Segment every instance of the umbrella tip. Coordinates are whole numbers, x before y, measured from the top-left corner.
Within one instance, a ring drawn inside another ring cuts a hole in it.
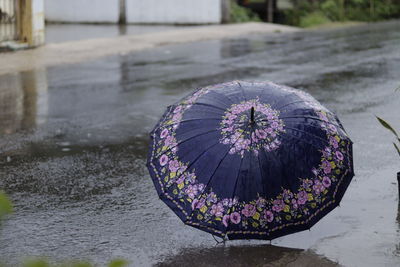
[[[254,107],[251,107],[251,123],[254,123],[254,111],[255,113]]]

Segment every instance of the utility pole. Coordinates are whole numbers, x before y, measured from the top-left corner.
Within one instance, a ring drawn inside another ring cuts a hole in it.
[[[223,24],[228,23],[231,21],[230,15],[231,5],[231,0],[221,0],[221,21]]]
[[[126,0],[119,0],[119,24],[126,24],[127,20],[126,19]]]
[[[266,16],[267,22],[273,23],[274,17],[274,0],[266,0]]]

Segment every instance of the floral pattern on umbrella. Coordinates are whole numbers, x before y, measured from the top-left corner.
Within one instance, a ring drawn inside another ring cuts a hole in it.
[[[228,197],[218,196],[211,187],[199,181],[196,170],[178,156],[179,144],[177,137],[177,130],[184,117],[184,113],[194,105],[197,100],[211,91],[233,85],[234,82],[201,89],[168,110],[163,118],[153,132],[153,141],[149,161],[149,169],[160,192],[160,196],[165,197],[171,207],[180,209],[181,217],[186,223],[220,236],[227,235],[230,239],[243,238],[254,238],[271,239],[292,232],[305,229],[334,207],[341,198],[353,174],[351,153],[351,142],[343,130],[335,115],[331,113],[306,93],[285,87],[280,88],[284,91],[296,94],[312,111],[318,119],[318,127],[325,132],[326,146],[320,150],[320,163],[310,170],[311,176],[297,178],[299,186],[295,189],[282,189],[281,193],[271,197],[258,194],[253,200],[243,201],[236,196]],[[222,116],[220,126],[221,135],[220,142],[225,145],[232,145],[229,154],[237,154],[243,158],[247,152],[257,154],[259,150],[272,151],[278,149],[282,141],[278,137],[285,132],[285,123],[279,116],[279,111],[275,110],[267,103],[263,103],[257,98],[231,105]],[[260,116],[257,129],[250,132],[244,131],[242,126],[243,122],[248,119],[248,111],[251,107],[255,107],[256,115]],[[265,83],[269,86],[280,86],[270,83]]]

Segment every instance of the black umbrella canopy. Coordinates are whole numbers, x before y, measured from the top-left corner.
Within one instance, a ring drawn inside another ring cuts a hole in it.
[[[308,229],[338,205],[353,176],[352,143],[336,116],[308,94],[299,90],[269,82],[257,83],[236,81],[198,89],[174,105],[169,107],[150,135],[152,139],[148,160],[149,171],[161,199],[187,224],[221,237],[232,239],[271,239],[299,231]]]

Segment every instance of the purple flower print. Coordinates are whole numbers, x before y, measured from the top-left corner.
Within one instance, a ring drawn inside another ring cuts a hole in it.
[[[342,161],[344,158],[343,154],[339,151],[336,151],[335,156],[336,154],[336,158],[340,161]]]
[[[318,195],[323,191],[325,190],[325,188],[322,183],[318,180],[316,180],[313,187],[314,192]]]
[[[331,181],[329,177],[325,176],[325,178],[324,176],[322,182],[323,186],[327,188],[331,186]]]
[[[337,132],[337,128],[333,125],[330,124],[328,127],[331,132],[332,133],[336,133]]]
[[[198,189],[201,193],[205,187],[205,185],[203,184],[197,184],[198,188]]]
[[[258,208],[260,208],[261,209],[265,207],[267,201],[266,200],[266,199],[259,197],[256,202],[257,209]]]
[[[252,217],[256,212],[256,210],[255,206],[254,206],[250,204],[246,204],[244,207],[244,208],[241,212],[244,216],[248,217]]]
[[[325,159],[322,163],[322,167],[324,171],[325,174],[329,174],[330,173],[332,168],[330,162],[326,160]]]
[[[182,109],[182,105],[181,107],[180,105],[176,107],[173,112],[174,114],[179,113]]]
[[[194,199],[194,198],[197,194],[198,193],[198,189],[196,185],[190,185],[186,188],[185,193],[190,197],[188,198]]]
[[[292,198],[293,196],[293,195],[289,190],[285,189],[284,190],[282,196],[285,201],[286,201]]]
[[[230,221],[235,224],[239,224],[241,220],[241,217],[239,213],[237,212],[232,212],[234,213],[230,214]]]
[[[197,209],[201,209],[205,204],[205,199],[201,198],[203,199],[197,200],[199,199],[194,199],[192,203],[192,210]]]
[[[180,184],[184,182],[185,178],[185,177],[186,176],[182,175],[177,178],[179,179],[176,179],[175,183],[178,184]]]
[[[281,199],[277,199],[273,201],[273,205],[272,210],[276,212],[279,212],[283,210],[285,205],[283,200]]]
[[[174,116],[172,117],[172,121],[176,123],[179,122],[180,122],[181,118],[182,118],[182,114],[178,113],[174,114]]]
[[[228,198],[224,198],[222,201],[222,203],[224,206],[228,206],[229,204],[229,199]]]
[[[330,143],[335,149],[338,148],[338,142],[332,135],[329,140]]]
[[[222,203],[220,203],[212,205],[210,213],[213,215],[215,215],[217,217],[222,217],[223,215],[224,209]]]
[[[302,182],[302,187],[306,190],[310,188],[313,184],[313,181],[309,179],[304,179]]]
[[[307,202],[308,196],[306,192],[305,191],[301,191],[297,193],[297,200],[298,204],[303,205]]]
[[[230,218],[230,215],[224,215],[222,221],[223,225],[226,227],[228,227],[229,222]]]
[[[175,160],[171,161],[169,161],[169,170],[172,172],[177,172],[180,167],[179,161]]]
[[[159,161],[161,166],[165,166],[168,162],[169,158],[168,160],[168,156],[166,156],[165,154],[161,156]]]
[[[264,213],[264,219],[268,222],[272,222],[274,218],[274,216],[272,212],[268,210],[267,209]]]
[[[291,200],[292,206],[294,209],[298,209],[298,201],[297,203],[296,199],[293,199]]]
[[[217,201],[217,197],[215,193],[214,192],[210,192],[207,196],[207,202],[214,203],[218,202]]]
[[[173,136],[168,136],[165,140],[165,146],[169,147],[175,145],[175,140]]]
[[[160,136],[162,139],[166,137],[167,136],[169,132],[168,129],[164,129],[161,133]]]

